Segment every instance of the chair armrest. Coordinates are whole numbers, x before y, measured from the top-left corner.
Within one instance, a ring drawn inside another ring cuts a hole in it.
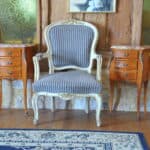
[[[94,54],[94,59],[96,59],[97,64],[96,65],[97,69],[96,67],[96,79],[99,81],[101,81],[101,77],[102,63],[102,55],[98,54]]]
[[[48,58],[48,54],[46,53],[37,53],[34,57],[33,55],[33,60],[34,58],[37,59],[39,61],[45,58]]]
[[[39,53],[34,56],[33,57],[34,71],[34,81],[35,81],[39,80],[40,76],[40,68],[39,61],[45,58],[48,58],[48,54],[46,53]]]

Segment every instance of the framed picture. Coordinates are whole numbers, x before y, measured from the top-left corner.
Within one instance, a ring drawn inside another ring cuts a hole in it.
[[[95,12],[100,13],[111,13],[116,11],[116,0],[69,0],[69,12],[76,13],[80,13],[78,12],[85,13],[97,13]]]

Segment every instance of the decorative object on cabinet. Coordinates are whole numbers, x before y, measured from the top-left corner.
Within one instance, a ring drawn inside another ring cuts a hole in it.
[[[26,113],[27,111],[27,79],[33,79],[33,63],[32,58],[36,53],[37,47],[36,45],[26,44],[17,44],[19,45],[13,44],[0,44],[0,79],[11,79],[9,80],[19,79],[23,80],[24,92],[24,108]],[[0,108],[2,104],[2,87],[0,87]],[[1,86],[1,82],[0,84]]]
[[[137,86],[137,117],[139,120],[140,116],[140,99],[142,87],[143,84],[144,86],[144,111],[146,114],[146,103],[147,103],[146,99],[148,82],[149,74],[149,62],[150,46],[129,46],[124,45],[120,46],[113,46],[111,47],[113,55],[113,58],[111,62],[110,69],[110,77],[109,75],[110,81],[110,99],[109,103],[110,107],[110,111],[114,110],[113,109],[113,104],[114,90],[114,86],[115,82],[121,83],[119,82],[123,81],[126,81],[131,83],[135,83]]]
[[[35,74],[35,81],[33,84],[34,95],[33,96],[32,101],[34,113],[34,124],[37,124],[39,118],[38,111],[38,96],[43,95],[52,97],[52,111],[54,111],[54,107],[53,98],[58,96],[64,100],[70,100],[76,98],[82,97],[86,98],[87,105],[86,106],[86,113],[88,113],[88,104],[90,97],[95,98],[97,103],[96,114],[96,118],[97,126],[100,126],[101,122],[100,121],[100,114],[102,102],[101,97],[101,92],[102,88],[101,81],[101,71],[102,59],[101,55],[95,53],[96,44],[98,39],[98,32],[95,26],[87,22],[76,20],[66,20],[47,26],[45,30],[45,37],[47,45],[47,52],[43,53],[40,53],[33,57],[34,62]],[[39,61],[44,58],[47,58],[49,65],[49,74],[41,79],[40,74]],[[97,68],[96,77],[91,75],[93,62],[94,58],[97,62]],[[55,70],[60,72],[54,72]]]
[[[69,2],[68,1],[69,5],[69,12],[80,13],[80,12],[83,13],[94,13],[98,12],[107,13],[115,12],[116,10],[116,0],[68,0]]]

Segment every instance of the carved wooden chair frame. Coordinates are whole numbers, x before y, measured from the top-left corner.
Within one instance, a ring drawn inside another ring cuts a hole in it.
[[[96,78],[100,83],[101,81],[101,74],[102,60],[102,56],[95,53],[96,45],[98,38],[98,32],[95,26],[87,22],[76,20],[63,20],[65,21],[60,21],[60,22],[48,25],[45,30],[45,38],[48,50],[44,53],[38,53],[37,55],[33,57],[34,67],[34,79],[35,81],[39,80],[40,76],[40,68],[39,61],[46,58],[48,59],[49,73],[49,74],[54,73],[55,70],[58,70],[71,69],[69,68],[83,70],[89,72],[87,73],[91,73],[92,71],[93,60],[97,60]],[[58,25],[82,25],[90,27],[94,32],[94,39],[92,43],[91,51],[90,56],[90,63],[88,67],[87,68],[83,68],[75,66],[56,67],[53,65],[52,58],[52,47],[50,42],[48,39],[48,31],[53,27]],[[69,100],[80,97],[80,98],[83,97],[87,99],[86,107],[85,112],[88,113],[89,105],[89,98],[93,97],[96,101],[96,120],[97,126],[100,126],[101,122],[100,119],[100,115],[102,102],[101,93],[96,94],[96,93],[83,94],[79,94],[61,93],[56,93],[40,92],[36,92],[35,94],[34,92],[32,99],[32,103],[34,114],[34,118],[33,123],[36,124],[38,123],[39,116],[38,109],[38,96],[49,96],[51,97],[51,101],[52,113],[54,110],[54,97],[58,97],[64,100]]]

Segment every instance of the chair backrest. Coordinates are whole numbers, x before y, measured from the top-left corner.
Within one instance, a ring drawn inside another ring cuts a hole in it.
[[[45,37],[48,49],[47,51],[50,55],[51,60],[52,60],[51,64],[53,64],[54,69],[66,69],[71,68],[87,70],[91,70],[92,64],[92,55],[94,54],[97,41],[98,37],[98,33],[96,27],[93,25],[89,23],[83,21],[75,20],[70,20],[66,21],[62,21],[58,23],[52,24],[46,27],[45,32]]]

